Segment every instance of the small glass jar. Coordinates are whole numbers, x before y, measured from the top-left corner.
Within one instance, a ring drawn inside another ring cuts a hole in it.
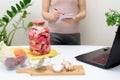
[[[48,26],[47,28],[44,24],[46,23],[43,21],[36,21],[31,23],[33,23],[33,25],[29,30],[29,38],[30,52],[31,54],[39,56],[40,55],[48,54],[50,51],[50,32],[48,28]]]

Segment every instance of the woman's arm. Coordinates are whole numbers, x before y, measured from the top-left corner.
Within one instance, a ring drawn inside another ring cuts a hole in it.
[[[51,14],[50,16],[49,11],[51,0],[42,0],[42,14],[43,18],[49,21],[50,19],[51,21]]]
[[[63,12],[61,11],[55,11],[51,13],[49,13],[50,3],[51,5],[51,0],[42,0],[42,15],[45,20],[50,21],[56,21],[59,17],[62,13],[63,15]]]
[[[78,0],[78,6],[80,10],[80,12],[76,15],[72,17],[74,18],[67,18],[61,20],[68,23],[69,23],[77,21],[79,21],[85,18],[86,14],[86,0]]]
[[[78,6],[79,6],[80,11],[77,15],[73,17],[73,20],[78,21],[84,19],[86,15],[86,0],[79,0]]]

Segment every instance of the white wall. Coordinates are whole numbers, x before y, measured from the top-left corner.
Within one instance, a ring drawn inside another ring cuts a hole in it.
[[[117,27],[107,27],[105,20],[105,15],[104,15],[106,11],[108,11],[109,8],[115,9],[119,11],[120,11],[120,7],[119,6],[120,0],[86,0],[87,4],[87,16],[84,20],[83,19],[80,23],[81,30],[80,28],[81,34],[81,43],[85,45],[112,45],[112,42],[114,38],[116,30]],[[41,0],[32,0],[33,4],[32,6],[28,8],[28,12],[29,11],[32,13],[27,17],[26,22],[26,23],[30,21],[38,20],[42,20],[41,13]],[[28,35],[22,30],[18,30],[16,34],[12,45],[28,45],[28,37],[27,37]],[[0,1],[0,17],[2,17],[5,13],[6,9],[10,9],[10,6],[16,4],[14,3],[19,2],[19,0],[4,0]],[[8,27],[11,28],[12,28],[12,26]]]
[[[108,11],[109,8],[118,10],[119,12],[120,10],[120,0],[86,0],[87,2],[87,18],[86,16],[85,20],[81,21],[81,36],[82,44],[102,45],[112,45],[112,42],[114,38],[116,30],[117,27],[107,27],[105,19],[105,15],[104,15],[106,11]]]

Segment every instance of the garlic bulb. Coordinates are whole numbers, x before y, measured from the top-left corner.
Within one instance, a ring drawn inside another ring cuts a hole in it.
[[[70,71],[74,70],[74,68],[71,62],[67,61],[63,61],[62,64],[63,66],[64,64],[64,69],[65,67],[66,71]]]
[[[56,72],[61,72],[63,69],[64,68],[62,64],[53,64],[52,67],[53,71]]]
[[[65,68],[68,68],[71,64],[72,66],[71,62],[67,61],[63,61],[62,64],[62,66],[63,64]]]

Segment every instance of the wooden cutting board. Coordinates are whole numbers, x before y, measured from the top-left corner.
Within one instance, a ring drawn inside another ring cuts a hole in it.
[[[16,73],[26,73],[31,75],[32,76],[40,76],[51,75],[55,76],[53,75],[85,75],[85,73],[84,69],[82,65],[74,65],[73,68],[74,66],[74,70],[72,71],[66,71],[66,69],[64,69],[60,72],[55,72],[53,71],[51,66],[49,66],[45,67],[41,70],[38,69],[38,70],[34,68],[24,68],[18,69],[17,68]]]

